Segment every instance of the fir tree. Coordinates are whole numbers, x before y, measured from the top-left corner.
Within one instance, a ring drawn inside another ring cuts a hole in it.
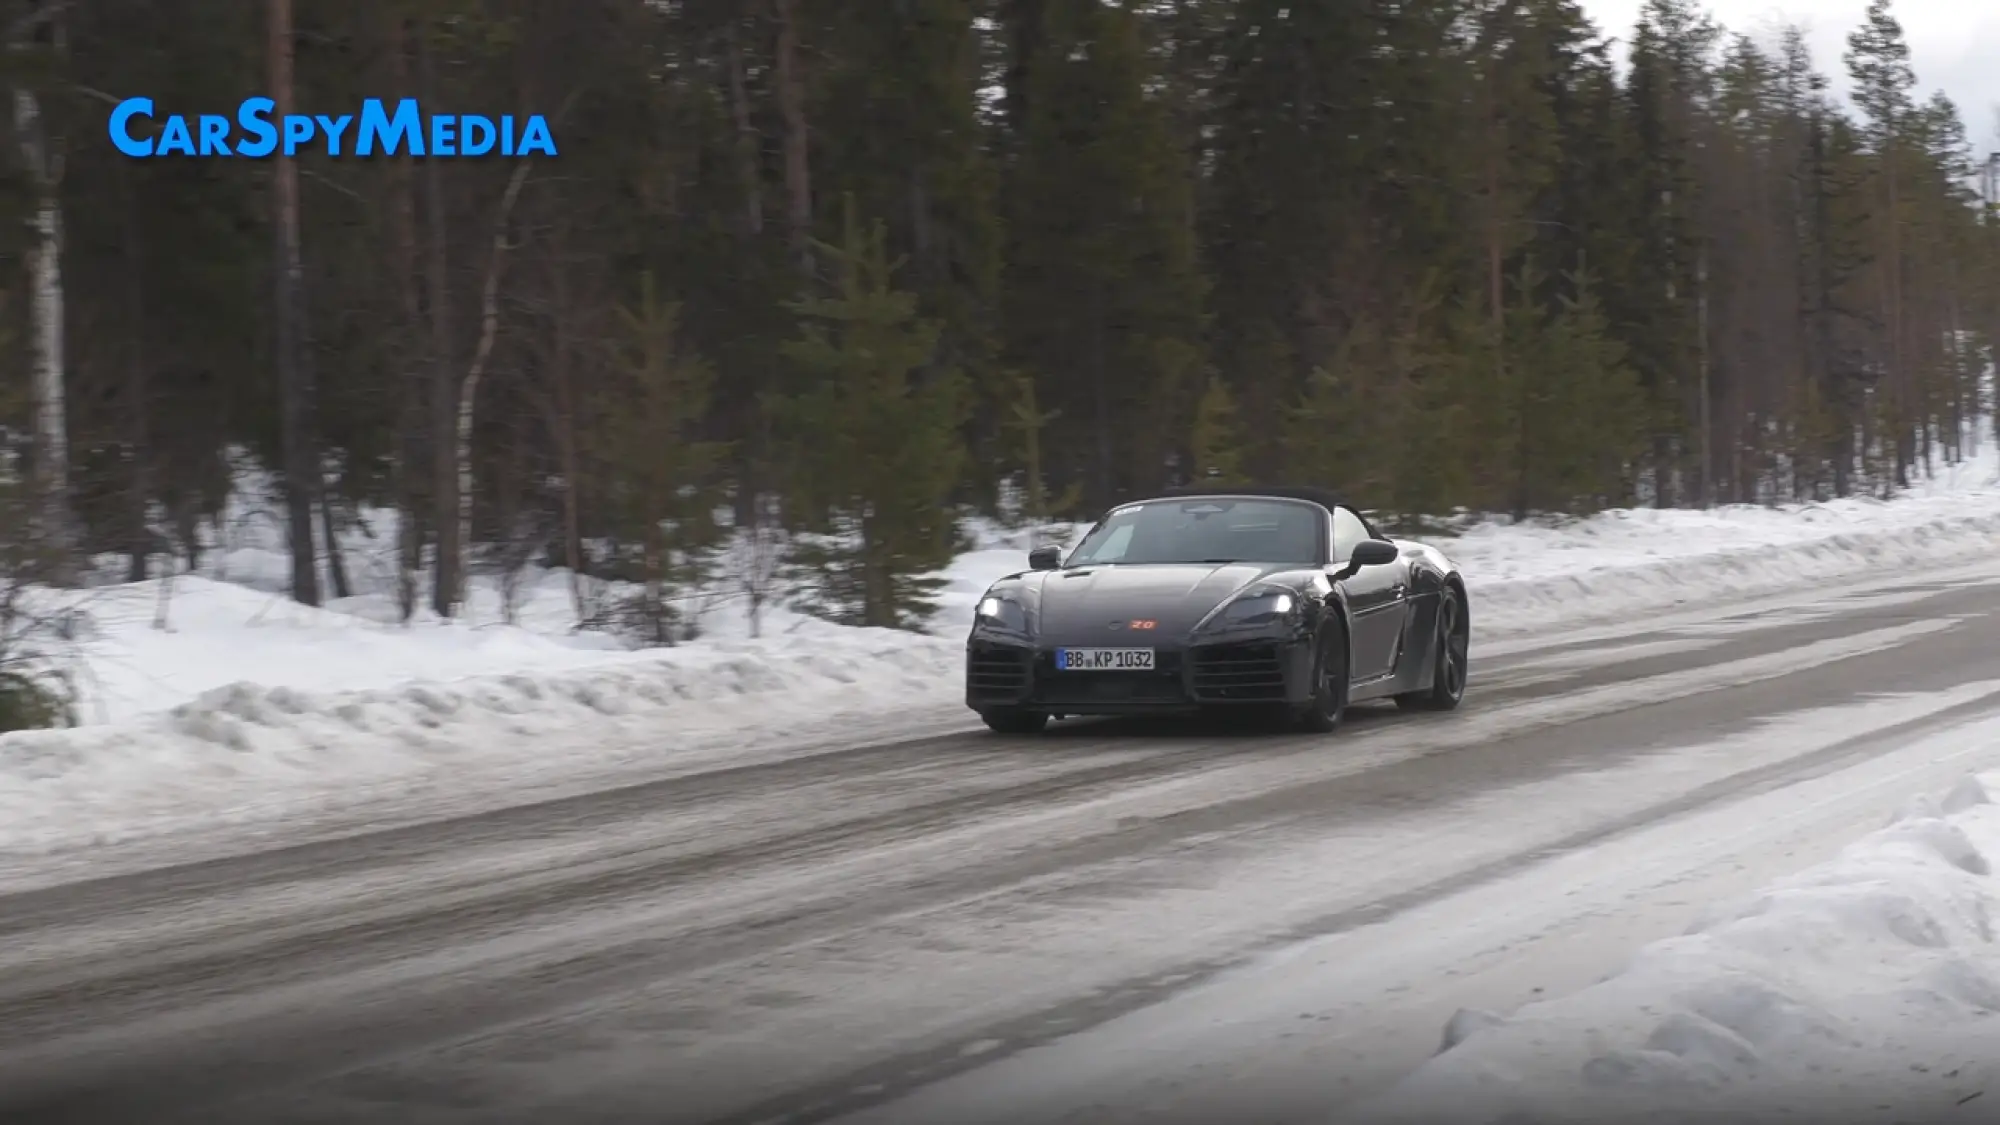
[[[676,594],[701,587],[710,574],[710,554],[720,535],[712,473],[727,454],[728,445],[698,440],[699,424],[705,415],[714,381],[713,368],[680,348],[680,306],[659,300],[651,273],[641,274],[638,303],[616,309],[621,335],[617,366],[625,381],[617,390],[615,408],[605,412],[610,430],[607,459],[616,471],[614,496],[639,547],[639,572],[645,590],[637,604],[627,607],[628,626],[635,627],[649,643],[669,644],[692,637],[693,623],[678,605]]]
[[[816,247],[834,271],[834,292],[792,304],[803,323],[801,338],[786,345],[785,354],[802,369],[804,391],[775,405],[782,436],[792,447],[792,513],[810,535],[793,560],[810,583],[806,607],[840,623],[909,629],[923,628],[934,610],[931,599],[942,584],[934,576],[959,547],[950,500],[965,458],[959,429],[968,415],[965,379],[956,371],[930,369],[941,327],[917,317],[915,296],[893,286],[900,261],[889,258],[884,224],[862,227],[849,200],[841,244]]]
[[[1059,410],[1040,410],[1035,378],[1030,375],[1015,372],[1010,379],[1014,388],[1005,423],[1018,436],[1024,481],[1019,514],[1036,545],[1051,532],[1050,521],[1053,514],[1073,510],[1081,500],[1081,486],[1073,482],[1063,493],[1052,499],[1046,486],[1042,442],[1046,427],[1061,415]]]
[[[1516,508],[1522,515],[1531,506],[1570,512],[1595,510],[1621,500],[1628,487],[1624,470],[1640,455],[1645,400],[1636,374],[1629,366],[1624,346],[1612,335],[1587,273],[1569,279],[1576,296],[1562,298],[1556,312],[1530,326],[1536,338],[1523,344],[1529,355],[1522,397],[1521,466]]]

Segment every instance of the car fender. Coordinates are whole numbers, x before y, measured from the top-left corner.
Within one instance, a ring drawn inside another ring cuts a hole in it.
[[[1410,567],[1413,586],[1426,590],[1434,590],[1440,587],[1444,579],[1459,573],[1458,567],[1442,552],[1429,544],[1409,540],[1391,539],[1402,553],[1405,564]]]
[[[1440,595],[1449,583],[1457,586],[1463,611],[1469,613],[1469,600],[1464,593],[1465,584],[1460,570],[1443,552],[1427,543],[1392,539],[1403,552],[1405,562],[1410,568],[1411,594],[1417,600],[1408,623],[1411,661],[1404,668],[1406,690],[1419,691],[1429,690],[1434,676],[1438,642],[1438,620],[1441,609]]]
[[[1339,627],[1347,638],[1350,648],[1349,657],[1351,669],[1353,654],[1351,650],[1353,634],[1347,593],[1343,583],[1335,580],[1322,571],[1314,574],[1310,580],[1311,587],[1318,596],[1321,607],[1319,619],[1315,624],[1315,635],[1330,623]]]

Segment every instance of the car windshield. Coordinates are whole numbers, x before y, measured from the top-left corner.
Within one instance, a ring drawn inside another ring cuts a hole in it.
[[[1201,498],[1150,501],[1116,509],[1094,528],[1071,555],[1065,565],[1247,562],[1318,565],[1321,548],[1321,529],[1325,516],[1314,506],[1293,502],[1255,499]]]

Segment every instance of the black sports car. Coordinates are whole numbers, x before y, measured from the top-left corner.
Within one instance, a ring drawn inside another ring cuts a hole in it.
[[[1469,623],[1466,589],[1457,568],[1434,548],[1384,538],[1354,509],[1322,489],[1206,487],[1180,490],[1112,508],[1065,559],[1059,546],[1030,551],[1029,569],[996,582],[980,601],[967,644],[966,701],[994,731],[1023,734],[1042,731],[1052,716],[1145,714],[1229,708],[1262,710],[1317,733],[1334,730],[1350,703],[1389,698],[1408,709],[1451,710],[1462,700],[1467,683]]]

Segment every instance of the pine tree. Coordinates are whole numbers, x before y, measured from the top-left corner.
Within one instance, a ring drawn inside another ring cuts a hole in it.
[[[624,381],[617,391],[615,408],[605,412],[611,432],[607,459],[616,472],[614,494],[640,551],[639,572],[645,591],[624,623],[651,643],[670,644],[693,637],[694,623],[677,608],[676,594],[701,586],[710,575],[709,554],[720,536],[712,474],[727,455],[727,444],[696,440],[715,380],[710,366],[680,347],[680,307],[659,300],[651,273],[641,275],[638,303],[616,309],[622,339],[617,364]]]
[[[1400,320],[1384,329],[1373,318],[1357,320],[1329,360],[1314,369],[1284,414],[1280,449],[1285,476],[1369,501],[1413,519],[1449,509],[1461,496],[1471,460],[1466,445],[1487,421],[1465,407],[1453,375],[1463,373],[1475,386],[1489,369],[1479,354],[1463,356],[1463,366],[1441,360],[1435,301],[1412,297]],[[1468,304],[1474,319],[1483,327],[1483,309]]]
[[[1028,374],[1016,372],[1010,376],[1014,390],[1005,422],[1019,440],[1024,483],[1020,515],[1036,545],[1049,534],[1052,515],[1075,509],[1081,498],[1081,486],[1075,482],[1052,500],[1049,494],[1044,469],[1042,439],[1048,425],[1060,416],[1060,411],[1040,410],[1035,378]]]
[[[1905,243],[1912,185],[1910,163],[1920,126],[1912,94],[1916,82],[1906,41],[1888,0],[1871,0],[1863,25],[1850,35],[1846,61],[1853,85],[1853,100],[1860,112],[1860,136],[1873,157],[1873,208],[1876,234],[1875,311],[1881,327],[1871,349],[1873,360],[1886,375],[1886,397],[1874,412],[1885,459],[1897,487],[1906,486],[1915,451],[1920,392],[1917,375],[1909,361],[1908,249]]]
[[[1636,174],[1628,180],[1627,204],[1641,223],[1628,313],[1635,318],[1628,338],[1649,397],[1651,491],[1656,504],[1672,507],[1691,494],[1699,501],[1707,467],[1706,388],[1699,366],[1703,343],[1701,304],[1705,297],[1704,232],[1700,223],[1703,184],[1698,159],[1712,97],[1714,57],[1721,33],[1715,24],[1686,0],[1647,0],[1632,42],[1627,96],[1634,127]]]
[[[884,224],[862,228],[849,198],[841,244],[816,246],[834,272],[834,293],[800,300],[791,306],[803,321],[801,338],[786,345],[785,353],[802,370],[804,391],[773,405],[783,436],[793,447],[791,512],[811,536],[799,549],[794,561],[811,583],[806,608],[844,624],[922,629],[934,608],[931,599],[942,583],[933,574],[951,559],[959,544],[950,500],[964,463],[960,428],[968,416],[966,380],[955,371],[931,368],[941,329],[937,322],[918,318],[916,296],[893,286],[900,260],[890,259]]]
[[[1516,507],[1520,515],[1532,507],[1572,512],[1592,511],[1621,501],[1630,487],[1624,473],[1642,451],[1644,396],[1636,374],[1628,365],[1625,347],[1613,337],[1588,274],[1569,279],[1576,296],[1563,298],[1553,315],[1528,326],[1535,338],[1523,345],[1528,354],[1522,399],[1521,466]]]

